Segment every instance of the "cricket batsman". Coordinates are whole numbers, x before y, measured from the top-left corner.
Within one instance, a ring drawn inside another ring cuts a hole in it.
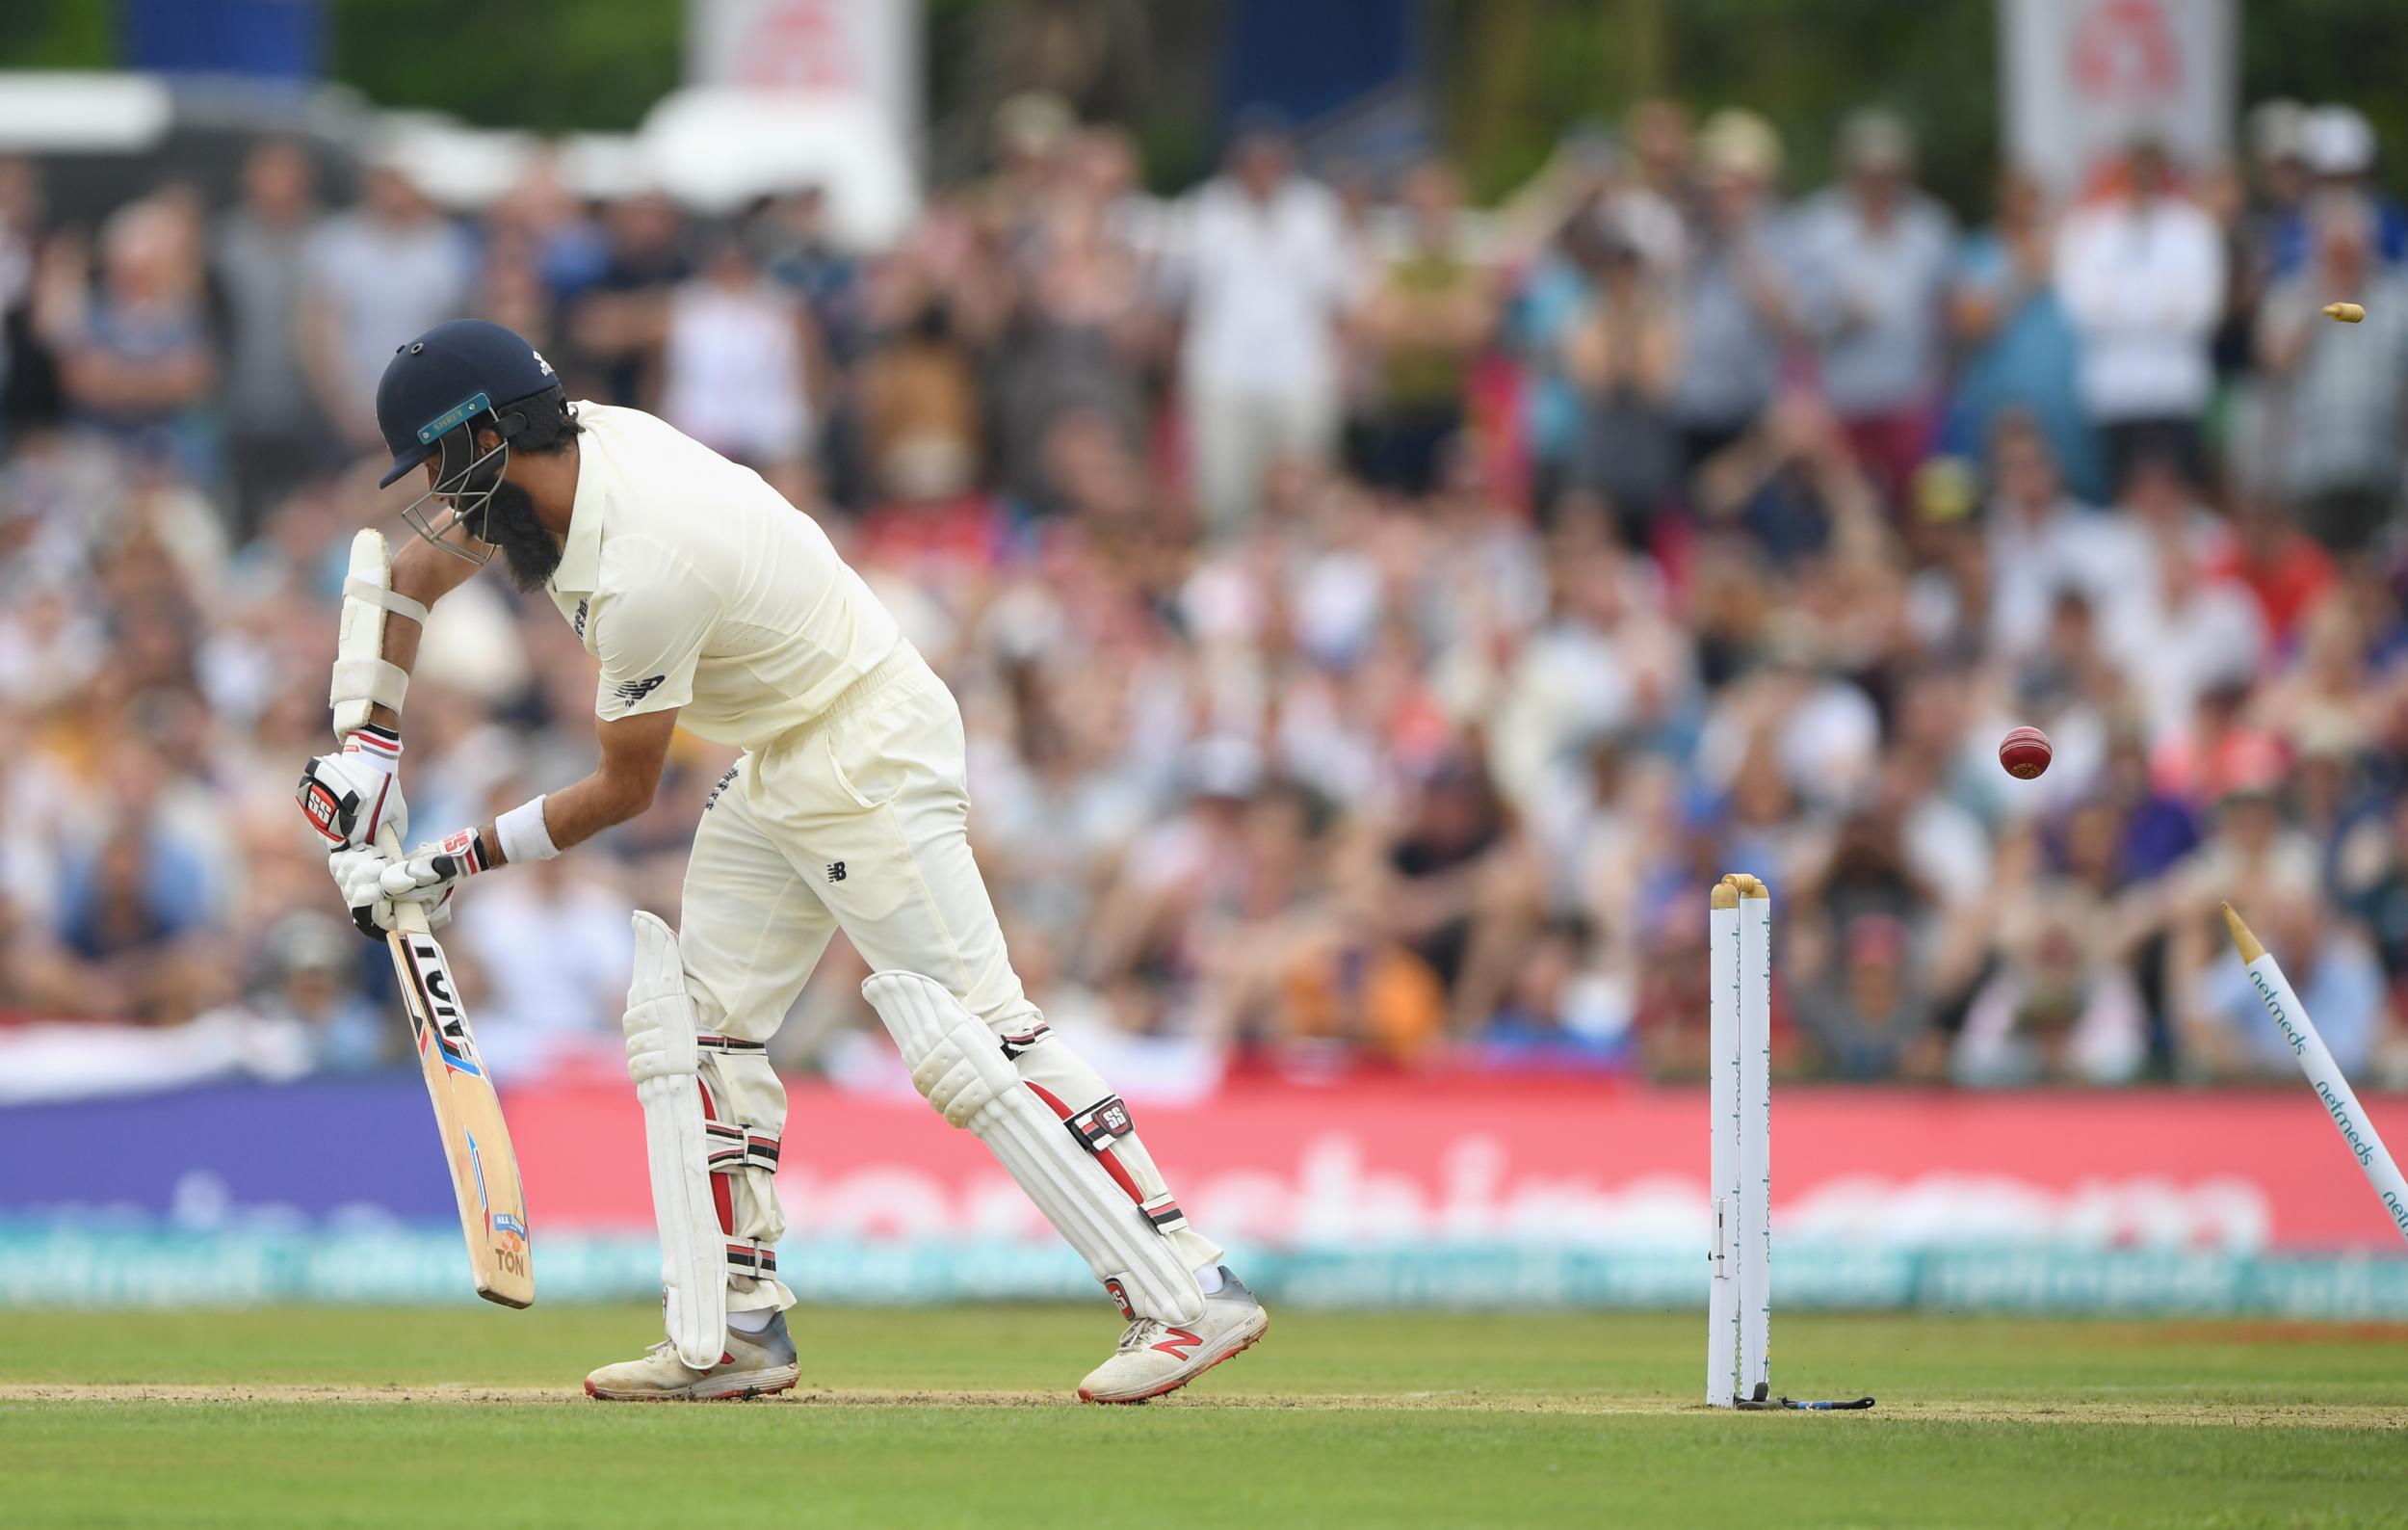
[[[371,934],[390,927],[397,903],[417,903],[439,928],[468,880],[561,854],[647,808],[677,725],[745,752],[701,814],[684,884],[681,929],[641,910],[623,1033],[640,1099],[663,1252],[667,1339],[587,1377],[587,1393],[607,1400],[725,1399],[790,1389],[799,1375],[774,1250],[784,1224],[773,1182],[788,1104],[765,1046],[839,927],[875,969],[862,988],[933,1109],[981,1140],[1097,1276],[1128,1320],[1118,1346],[1078,1386],[1083,1401],[1129,1404],[1172,1391],[1259,1339],[1269,1318],[1210,1240],[1189,1226],[1117,1095],[1023,993],[969,845],[963,729],[954,698],[817,524],[758,477],[641,410],[567,401],[552,369],[526,340],[496,324],[463,319],[399,346],[378,388],[378,420],[393,458],[384,485],[422,470],[429,488],[404,512],[417,533],[393,558],[389,589],[354,577],[345,594],[381,617],[380,652],[337,663],[331,695],[369,721],[306,768],[299,790],[354,921]],[[391,858],[374,847],[382,825],[409,843],[399,772],[403,703],[428,608],[500,551],[521,592],[545,591],[597,665],[598,767],[584,778]]]

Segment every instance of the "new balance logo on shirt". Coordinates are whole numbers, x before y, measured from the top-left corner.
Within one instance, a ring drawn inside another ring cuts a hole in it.
[[[666,674],[650,676],[642,680],[623,683],[615,687],[614,694],[626,705],[632,706],[640,702],[653,691],[665,683]]]

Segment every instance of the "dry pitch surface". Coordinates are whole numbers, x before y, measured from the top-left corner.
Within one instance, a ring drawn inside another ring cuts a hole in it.
[[[462,1308],[133,1313],[0,1312],[0,1525],[606,1525],[692,1522],[729,1511],[783,1524],[1047,1526],[1088,1517],[1186,1525],[1694,1525],[1744,1515],[1781,1525],[2408,1525],[2408,1328],[1789,1316],[1776,1321],[1776,1381],[1801,1396],[1880,1395],[1870,1414],[1729,1414],[1691,1405],[1702,1360],[1698,1315],[1457,1316],[1278,1313],[1267,1342],[1178,1397],[1137,1410],[1080,1409],[1068,1389],[1114,1335],[1110,1311],[1012,1307],[811,1312],[797,1322],[804,1383],[791,1397],[746,1404],[639,1408],[589,1403],[575,1386],[589,1365],[637,1350],[658,1332],[652,1313],[630,1308]]]

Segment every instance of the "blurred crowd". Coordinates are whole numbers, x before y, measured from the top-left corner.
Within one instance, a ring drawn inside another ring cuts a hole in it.
[[[1313,167],[1276,120],[1242,118],[1217,174],[1174,198],[1148,194],[1130,137],[1034,95],[1006,104],[984,179],[940,189],[893,249],[840,250],[809,189],[707,223],[657,194],[586,205],[541,165],[473,217],[436,208],[402,163],[370,163],[339,203],[295,146],[261,144],[227,206],[170,183],[86,229],[49,221],[34,167],[0,175],[0,1043],[74,1075],[149,1035],[163,1077],[240,1055],[265,1070],[379,1067],[400,1051],[380,950],[351,933],[289,794],[304,757],[326,747],[325,678],[348,536],[397,508],[375,490],[374,384],[394,344],[445,318],[482,313],[530,334],[579,398],[644,407],[768,477],[825,525],[960,695],[971,738],[975,838],[1025,979],[1058,1018],[1176,1050],[1299,1067],[1558,1068],[1693,1078],[1704,1056],[1706,887],[1728,869],[1763,875],[1777,906],[1776,1052],[1790,1074],[1992,1084],[2246,1078],[2293,1067],[2223,940],[2215,903],[2233,898],[2279,955],[2338,1058],[2359,1077],[2408,1083],[2408,623],[2398,506],[2408,437],[2408,215],[2376,189],[2374,137],[2352,110],[2269,102],[2249,115],[2240,165],[2184,165],[2145,141],[2068,196],[2008,171],[1970,224],[1919,186],[1912,125],[1871,109],[1839,124],[1834,185],[1796,187],[1763,119],[1660,100],[1570,135],[1529,184],[1475,212],[1452,166]],[[685,846],[725,753],[684,739],[655,808],[604,842],[470,888],[449,938],[487,1050],[505,1073],[615,1054],[631,905],[674,914]],[[551,609],[482,579],[438,610],[406,710],[404,780],[419,829],[435,832],[569,779],[591,759],[589,663]],[[787,1064],[838,1066],[865,1018],[841,942],[777,1044]],[[2018,723],[2053,736],[2049,774],[2013,781],[1993,752]]]

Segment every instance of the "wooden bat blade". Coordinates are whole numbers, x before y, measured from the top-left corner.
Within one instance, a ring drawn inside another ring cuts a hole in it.
[[[397,929],[388,936],[388,946],[405,997],[418,1057],[449,1167],[475,1285],[481,1297],[505,1306],[524,1308],[535,1301],[531,1248],[523,1186],[499,1100],[458,1001],[458,989],[439,944],[425,931],[422,917],[416,929]]]

